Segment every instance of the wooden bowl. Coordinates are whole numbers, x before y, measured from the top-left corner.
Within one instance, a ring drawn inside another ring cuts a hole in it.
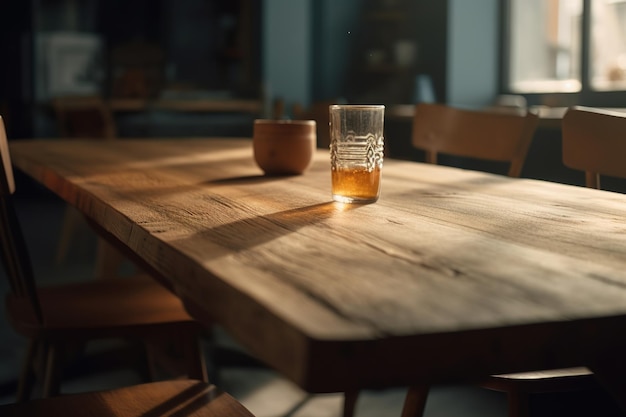
[[[257,119],[254,123],[253,138],[254,158],[259,167],[268,175],[295,175],[302,174],[311,165],[316,147],[316,122],[312,120],[281,120]]]

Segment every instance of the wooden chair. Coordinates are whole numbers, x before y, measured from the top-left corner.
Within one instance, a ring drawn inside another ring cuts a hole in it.
[[[572,107],[567,110],[562,122],[562,145],[563,161],[566,166],[585,172],[585,183],[587,187],[600,189],[600,176],[604,175],[622,178],[626,178],[626,164],[623,159],[626,154],[626,113],[583,107]]]
[[[514,177],[519,177],[538,122],[538,116],[530,112],[518,114],[460,109],[440,104],[421,103],[416,106],[413,122],[412,141],[413,146],[426,152],[426,161],[430,163],[437,163],[439,153],[476,159],[505,162],[509,164],[507,175]]]
[[[25,403],[0,405],[0,415],[7,417],[29,416],[34,417],[77,417],[81,416],[102,417],[137,417],[178,416],[201,417],[255,417],[244,406],[228,394],[220,391],[215,386],[201,381],[185,380],[172,380],[131,386],[107,391],[73,394],[53,398],[33,400]]]
[[[53,396],[60,392],[64,349],[81,346],[91,341],[113,338],[142,342],[147,346],[162,346],[164,341],[179,343],[185,354],[183,359],[184,373],[190,378],[207,381],[207,373],[199,338],[201,326],[188,315],[179,298],[148,276],[95,280],[38,288],[30,261],[29,254],[12,200],[15,189],[15,184],[4,125],[0,116],[0,234],[3,262],[11,291],[6,298],[6,312],[8,320],[15,331],[30,341],[19,383],[17,397],[19,401],[29,398],[35,375],[43,380],[43,396]]]
[[[53,98],[51,104],[57,119],[60,136],[64,138],[77,138],[95,140],[115,140],[117,136],[117,130],[112,111],[101,96],[68,96]],[[118,273],[124,258],[117,250],[101,239],[98,239],[95,272],[96,277],[112,276]],[[64,217],[58,244],[56,257],[58,264],[65,260],[72,238],[80,226],[85,224],[81,214],[70,206],[66,206]]]

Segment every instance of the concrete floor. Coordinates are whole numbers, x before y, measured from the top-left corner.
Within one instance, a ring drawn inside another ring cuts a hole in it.
[[[266,367],[230,358],[216,356],[216,363],[211,363],[215,383],[239,400],[258,417],[292,416],[297,417],[341,417],[342,395],[308,395],[290,382]],[[19,213],[35,269],[35,273],[41,285],[50,285],[70,280],[91,279],[92,275],[95,244],[94,235],[86,228],[78,230],[65,262],[59,265],[54,260],[64,206],[58,199],[23,179],[27,191],[17,196]],[[425,417],[463,416],[468,417],[502,417],[508,414],[505,394],[472,386],[434,386],[429,396]],[[617,416],[611,400],[601,394],[581,393],[573,395],[544,397],[533,400],[533,415],[546,416],[574,415]],[[15,384],[25,345],[24,340],[11,329],[3,314],[0,323],[0,404],[14,401]],[[65,393],[112,388],[141,382],[139,375],[131,369],[120,367],[111,367],[106,370],[95,370],[86,362],[81,370],[65,381],[62,390]],[[363,392],[357,404],[356,417],[400,416],[405,392],[404,388]],[[217,328],[215,343],[227,348],[239,349],[226,335]],[[94,356],[109,349],[111,345],[89,346],[87,353]],[[0,280],[0,289],[4,295],[9,289],[6,280]],[[211,346],[207,341],[207,356]]]

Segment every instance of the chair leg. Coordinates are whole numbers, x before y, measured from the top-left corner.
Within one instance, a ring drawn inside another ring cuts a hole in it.
[[[422,417],[423,415],[429,391],[429,386],[427,385],[410,386],[406,395],[404,404],[402,412],[402,417]]]
[[[60,391],[62,364],[62,351],[59,346],[55,344],[51,344],[47,350],[46,367],[43,390],[43,397],[47,398],[59,395]]]
[[[184,343],[185,345],[184,353],[188,371],[187,372],[189,378],[194,379],[201,380],[204,382],[209,382],[205,356],[202,348],[201,341],[196,332],[190,332],[190,334],[186,334]]]
[[[16,396],[16,402],[23,402],[29,400],[31,395],[36,375],[34,370],[35,362],[35,357],[39,347],[39,342],[35,339],[30,339],[27,348],[18,383],[18,386]]]
[[[349,391],[344,393],[344,401],[343,412],[342,417],[353,417],[355,412],[357,400],[358,400],[359,393],[358,389],[354,391]]]

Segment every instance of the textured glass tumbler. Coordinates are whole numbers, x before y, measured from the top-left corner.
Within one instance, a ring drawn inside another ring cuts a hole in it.
[[[383,166],[384,130],[384,105],[331,105],[329,109],[330,115],[330,135],[331,141],[330,148],[332,187],[332,198],[336,201],[346,203],[371,203],[378,200],[380,192],[381,171]]]

